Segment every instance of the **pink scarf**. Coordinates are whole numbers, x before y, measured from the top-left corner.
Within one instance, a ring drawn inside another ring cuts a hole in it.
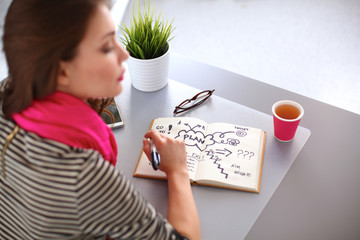
[[[104,159],[110,161],[111,164],[115,166],[117,159],[117,145],[113,134],[111,130],[94,110],[83,101],[67,93],[57,91],[41,100],[34,100],[28,108],[21,112],[11,115],[18,125],[27,131],[35,133],[41,137],[57,141],[69,145],[69,146],[96,150],[102,155]]]

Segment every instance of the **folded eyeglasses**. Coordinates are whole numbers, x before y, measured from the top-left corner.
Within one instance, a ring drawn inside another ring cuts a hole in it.
[[[176,106],[174,111],[174,115],[185,112],[198,106],[205,102],[212,94],[215,90],[215,89],[211,90],[206,90],[201,92],[197,94],[193,97],[191,99],[187,99],[185,100],[177,106]]]

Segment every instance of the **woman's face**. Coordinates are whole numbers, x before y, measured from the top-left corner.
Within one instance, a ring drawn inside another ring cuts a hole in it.
[[[70,61],[60,63],[60,71],[58,79],[58,90],[66,92],[81,99],[109,97],[113,97],[119,94],[122,90],[122,81],[125,69],[121,63],[128,58],[128,53],[120,46],[116,40],[115,31],[115,26],[112,20],[109,9],[104,4],[100,4],[96,10],[88,25],[84,38],[79,44],[75,58]]]

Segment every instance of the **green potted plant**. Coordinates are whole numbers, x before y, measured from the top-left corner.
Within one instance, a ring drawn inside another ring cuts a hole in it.
[[[156,15],[155,9],[150,6],[150,1],[145,1],[145,7],[143,12],[141,12],[140,3],[138,0],[137,7],[134,5],[132,18],[130,22],[130,28],[123,24],[120,27],[122,34],[120,41],[124,44],[125,48],[129,51],[130,55],[128,63],[132,85],[137,89],[145,92],[156,91],[162,88],[166,85],[168,80],[169,56],[169,43],[172,38],[171,35],[173,32],[173,19],[172,22],[165,21],[163,15]]]

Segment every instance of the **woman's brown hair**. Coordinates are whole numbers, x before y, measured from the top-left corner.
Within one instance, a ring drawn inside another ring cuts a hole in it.
[[[3,102],[3,112],[5,116],[11,119],[11,114],[19,112],[23,110],[29,106],[33,99],[40,99],[52,93],[56,90],[60,61],[71,61],[76,55],[77,47],[85,35],[89,21],[99,3],[105,3],[110,9],[110,3],[106,0],[60,0],[56,1],[42,0],[13,0],[8,10],[5,20],[3,40],[3,47],[8,65],[9,73],[9,77],[7,80],[5,90],[0,97]],[[98,112],[101,112],[102,107],[109,101],[106,100],[88,100],[89,104]]]

